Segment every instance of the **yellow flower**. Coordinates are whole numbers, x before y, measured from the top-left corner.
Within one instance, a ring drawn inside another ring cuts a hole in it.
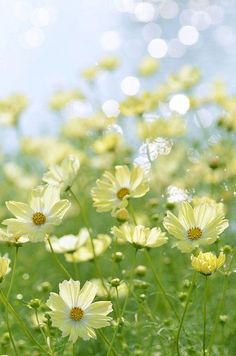
[[[163,223],[165,227],[171,235],[178,239],[176,246],[183,252],[190,252],[201,245],[208,245],[214,243],[222,232],[228,227],[228,220],[226,220],[223,213],[218,209],[217,205],[201,204],[193,208],[188,202],[184,202],[179,205],[179,213],[178,217],[169,211],[168,211]]]
[[[100,68],[100,69],[104,70],[111,71],[115,70],[119,65],[119,59],[117,57],[113,56],[106,56],[101,59],[98,64]]]
[[[69,209],[71,204],[68,200],[60,200],[60,197],[58,188],[51,186],[40,186],[32,190],[29,204],[21,203],[22,202],[9,201],[6,203],[8,210],[17,217],[4,220],[3,224],[8,226],[7,232],[20,236],[26,236],[33,242],[38,242],[43,240],[47,234],[51,232],[54,225],[59,225],[68,209]]]
[[[116,209],[124,205],[128,198],[137,198],[141,197],[145,195],[149,189],[148,183],[143,170],[138,166],[134,165],[131,170],[131,172],[127,166],[116,166],[114,175],[107,171],[104,173],[102,178],[96,181],[97,186],[93,188],[91,192],[95,207],[96,207],[98,212],[104,212]]]
[[[79,245],[76,250],[75,252],[65,254],[65,257],[68,262],[85,262],[93,259],[94,257],[94,252],[95,250],[95,255],[98,256],[105,252],[110,245],[111,243],[111,239],[109,235],[103,234],[98,234],[97,238],[93,238],[93,247],[91,241],[89,237],[89,233],[87,229],[83,229],[84,231],[83,233],[84,243]],[[93,248],[94,246],[94,250],[93,252]]]
[[[24,236],[17,234],[10,233],[4,230],[0,229],[0,241],[7,242],[13,244],[18,244],[20,245],[25,243],[29,241],[29,238],[26,236]]]
[[[51,185],[59,186],[62,190],[66,190],[72,186],[77,176],[79,168],[80,168],[80,163],[79,159],[75,156],[74,155],[70,155],[62,161],[61,165],[54,165],[50,167],[48,172],[44,174],[42,180],[47,183]]]
[[[159,247],[166,243],[168,239],[164,231],[163,233],[160,228],[156,228],[156,227],[151,229],[146,227],[142,225],[138,225],[136,226],[128,224],[130,223],[126,223],[119,227],[114,226],[112,229],[112,233],[121,241],[127,241],[135,247],[138,248],[152,248]]]
[[[139,74],[143,76],[149,76],[155,73],[159,67],[160,64],[158,60],[152,57],[148,56],[144,58],[143,59],[139,65],[138,70]]]
[[[16,125],[21,114],[27,106],[28,102],[27,98],[23,95],[18,93],[7,97],[1,100],[0,101],[0,124],[6,125],[9,126],[14,126]]]
[[[0,256],[0,283],[6,275],[7,274],[10,272],[10,268],[9,266],[11,261],[10,260],[7,256],[8,255],[3,255],[5,256]]]
[[[113,132],[97,139],[93,144],[93,150],[98,154],[102,154],[106,152],[114,152],[121,148],[123,141],[122,135],[118,133],[114,132]]]
[[[211,275],[213,273],[223,265],[225,261],[225,256],[222,251],[218,257],[213,254],[214,253],[208,252],[206,253],[200,252],[198,256],[196,257],[192,255],[191,257],[192,265],[192,266],[196,271],[201,273],[207,276],[207,275]]]
[[[85,98],[83,93],[79,90],[77,89],[74,89],[70,90],[61,90],[54,93],[49,102],[49,106],[52,110],[59,111],[61,110],[67,105],[71,102],[74,101],[82,100]]]
[[[80,282],[71,280],[67,281],[66,280],[59,284],[59,294],[54,293],[50,293],[50,296],[47,302],[48,307],[52,310],[50,313],[53,326],[59,328],[62,332],[63,337],[69,336],[69,341],[75,343],[79,336],[80,337],[85,340],[92,338],[96,338],[96,334],[94,330],[105,327],[110,325],[111,317],[106,316],[112,312],[112,305],[110,301],[101,301],[92,303],[97,293],[97,287],[94,283],[87,281],[84,285],[82,289],[80,289]]]
[[[76,236],[71,234],[62,236],[63,237],[58,238],[54,236],[50,238],[50,241],[54,252],[57,253],[73,253],[79,249],[79,248],[85,244],[89,237],[89,234],[87,229],[86,228],[82,228]],[[46,244],[46,250],[51,251],[48,241]]]

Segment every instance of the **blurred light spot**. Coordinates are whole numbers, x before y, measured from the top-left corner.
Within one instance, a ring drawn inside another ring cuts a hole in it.
[[[166,56],[168,49],[168,47],[166,41],[162,39],[154,39],[149,43],[148,47],[148,51],[151,56],[155,58],[162,58]]]
[[[32,6],[29,2],[25,1],[16,1],[14,5],[13,12],[14,16],[19,20],[24,21],[28,20],[30,13],[32,10]]]
[[[178,13],[178,9],[179,10],[177,2],[173,1],[167,1],[162,3],[160,8],[159,11],[160,16],[166,19],[171,19],[176,17]]]
[[[178,33],[178,37],[180,41],[181,42],[185,45],[191,45],[195,44],[198,40],[199,38],[199,34],[196,28],[192,26],[183,26],[179,31]]]
[[[193,14],[194,16],[194,11],[191,9],[186,9],[182,11],[179,17],[179,20],[182,25],[191,25],[191,21]]]
[[[155,8],[151,3],[145,2],[140,2],[142,3],[138,3],[135,8],[134,13],[137,19],[142,22],[149,22],[153,20],[155,16]]]
[[[184,55],[186,51],[186,47],[177,39],[173,39],[168,42],[168,55],[171,57],[175,58],[179,58],[183,56]]]
[[[22,277],[24,280],[28,280],[30,276],[29,275],[28,273],[24,273]]]
[[[204,108],[202,108],[197,111],[197,112],[194,119],[196,126],[200,127],[204,127],[205,128],[211,126],[215,119],[215,115],[209,110]]]
[[[47,26],[50,22],[51,17],[50,13],[48,9],[44,7],[40,8],[36,8],[32,13],[30,17],[30,22],[31,20],[32,25],[36,26],[41,27]]]
[[[136,157],[134,161],[134,163],[142,168],[146,176],[150,171],[151,167],[151,164],[147,156],[139,155],[141,156]]]
[[[212,5],[207,8],[207,10],[211,18],[211,23],[214,24],[218,24],[222,22],[224,18],[224,11],[222,7],[216,5]]]
[[[192,196],[187,192],[187,190],[182,189],[175,186],[169,186],[167,189],[167,201],[170,203],[177,203],[185,201],[190,201],[192,200]]]
[[[118,49],[120,47],[121,41],[119,33],[116,31],[107,31],[103,33],[100,41],[102,48],[107,51],[114,51]]]
[[[17,294],[16,297],[17,300],[22,300],[23,299],[23,295],[21,294]]]
[[[212,22],[211,23],[211,18],[207,12],[203,11],[198,11],[194,13],[191,19],[191,24],[197,28],[197,30],[202,31],[206,29],[210,26]]]
[[[31,28],[31,29],[26,32],[26,34],[25,38],[28,45],[34,47],[38,47],[42,45],[44,41],[45,38],[44,33],[41,29],[34,27]]]
[[[161,27],[157,24],[152,22],[143,26],[142,31],[142,35],[145,41],[149,41],[148,42],[155,38],[160,37],[162,32]]]
[[[76,100],[74,100],[67,104],[63,111],[63,116],[68,118],[75,117],[88,117],[88,116],[93,114],[93,110],[92,106],[89,102]]]
[[[226,47],[232,46],[235,42],[235,33],[233,29],[229,26],[221,26],[217,28],[214,33],[214,37],[215,39],[221,46]]]
[[[168,155],[170,152],[172,148],[172,142],[162,137],[159,137],[154,140],[148,140],[143,144],[140,146],[139,150],[139,154],[143,156],[145,156],[146,155],[149,160],[152,161],[156,160],[159,155]]]
[[[182,94],[175,94],[171,99],[169,103],[169,106],[171,110],[176,112],[180,114],[184,114],[189,110],[190,104],[189,99],[186,95]]]
[[[111,124],[113,125],[109,125],[105,131],[105,133],[120,133],[118,134],[123,135],[123,131],[121,126],[117,124]]]
[[[102,106],[102,109],[104,113],[107,117],[116,117],[118,116],[120,112],[119,108],[119,104],[116,100],[112,100],[112,99],[104,102]]]
[[[131,76],[127,76],[129,77],[124,78],[121,83],[121,89],[125,95],[132,96],[137,94],[140,88],[140,84],[139,80],[135,77]]]

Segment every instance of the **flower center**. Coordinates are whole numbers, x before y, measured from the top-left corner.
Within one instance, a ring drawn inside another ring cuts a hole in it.
[[[125,196],[129,195],[130,192],[129,189],[124,187],[125,188],[121,188],[117,193],[117,195],[118,199],[122,200]]]
[[[83,310],[81,308],[77,307],[73,307],[70,312],[70,317],[72,320],[79,321],[83,318],[84,314]]]
[[[35,225],[43,225],[46,221],[46,217],[43,213],[39,212],[37,212],[33,214],[32,219],[32,220]]]
[[[187,233],[189,239],[192,240],[198,240],[202,235],[202,230],[200,228],[196,227],[192,228],[190,228]]]

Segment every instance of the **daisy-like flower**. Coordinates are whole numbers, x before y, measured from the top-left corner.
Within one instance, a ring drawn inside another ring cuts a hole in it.
[[[196,271],[201,273],[207,276],[212,274],[213,273],[223,265],[225,261],[225,256],[223,252],[222,251],[218,257],[213,254],[214,253],[208,252],[206,253],[200,252],[198,256],[191,256],[192,266]]]
[[[32,190],[29,204],[18,202],[10,201],[6,203],[8,210],[17,217],[4,220],[2,224],[7,225],[7,232],[19,236],[24,236],[33,242],[38,242],[43,240],[46,235],[50,233],[55,225],[59,225],[70,206],[70,202],[67,200],[60,200],[59,188],[51,186],[40,186],[37,188]]]
[[[0,283],[6,275],[10,272],[10,268],[9,266],[11,261],[10,260],[7,255],[3,255],[5,256],[0,256]]]
[[[47,306],[51,309],[50,313],[53,326],[59,328],[62,332],[63,337],[69,336],[69,341],[75,343],[79,336],[85,340],[92,338],[96,338],[96,332],[93,330],[109,326],[112,319],[107,315],[112,312],[112,305],[110,301],[101,301],[92,303],[97,293],[97,288],[96,284],[88,281],[85,283],[82,289],[80,289],[80,282],[71,280],[66,280],[59,284],[59,294],[54,293],[50,293],[50,296],[47,302]]]
[[[79,159],[75,156],[74,155],[70,155],[62,161],[61,165],[52,165],[49,169],[49,171],[45,173],[42,179],[45,182],[51,185],[54,185],[59,187],[64,191],[70,188],[73,184],[78,174],[79,169],[80,167],[80,163]]]
[[[172,212],[168,211],[163,223],[168,232],[176,238],[178,239],[176,246],[183,252],[189,252],[202,245],[209,245],[215,242],[219,236],[228,226],[228,220],[224,218],[224,213],[218,209],[217,205],[201,204],[200,204],[193,208],[188,202],[182,202],[179,206],[179,214],[177,218]]]
[[[130,198],[138,198],[143,196],[149,191],[149,186],[144,172],[142,168],[137,165],[133,165],[131,172],[127,166],[116,166],[114,175],[107,171],[103,174],[102,178],[97,180],[96,183],[97,186],[93,188],[91,192],[95,207],[96,207],[98,212],[106,212],[120,207],[124,207],[128,204],[127,199]]]
[[[17,245],[21,245],[29,241],[29,238],[26,236],[24,236],[16,234],[10,233],[2,229],[0,229],[0,241],[4,242],[8,242],[8,243]]]
[[[140,225],[135,226],[128,223],[126,223],[119,227],[114,226],[111,231],[113,235],[117,237],[121,241],[127,241],[131,244],[138,248],[152,248],[159,247],[166,243],[168,239],[164,231],[163,233],[160,228],[156,228],[156,227],[151,229],[144,226]]]
[[[50,241],[54,252],[57,253],[72,253],[79,249],[79,248],[85,244],[89,237],[89,234],[87,229],[86,228],[82,228],[78,234],[79,235],[75,235],[69,234],[71,235],[65,235],[59,238],[58,238],[54,236],[50,238]],[[46,243],[46,250],[51,251],[50,247],[48,243]]]

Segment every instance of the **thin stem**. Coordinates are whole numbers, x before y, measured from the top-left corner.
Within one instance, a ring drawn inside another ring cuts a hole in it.
[[[112,347],[110,342],[101,330],[98,330],[98,333],[101,338],[102,338],[106,345],[108,345],[109,349],[111,346],[111,349],[113,353],[115,356],[118,355],[117,351],[115,350],[113,346]]]
[[[21,318],[20,318],[15,310],[10,303],[9,303],[1,289],[0,290],[0,298],[2,302],[10,313],[13,315],[21,327],[22,329],[31,341],[36,344],[39,349],[45,353],[43,354],[50,355],[50,356],[52,355],[40,345],[40,344],[34,337],[25,325]]]
[[[47,240],[49,244],[50,250],[54,258],[54,259],[58,265],[61,270],[65,273],[68,278],[72,278],[71,274],[70,274],[60,261],[57,256],[53,249],[50,239],[48,238]]]
[[[176,338],[176,347],[177,355],[180,356],[181,354],[180,355],[179,345],[179,341],[180,335],[184,320],[189,304],[191,295],[194,287],[196,276],[196,272],[194,272],[193,275],[191,284],[189,290],[187,298],[184,309],[182,316],[180,320],[180,322]]]
[[[206,354],[206,324],[207,304],[207,293],[208,295],[207,286],[208,278],[209,277],[205,276],[205,281],[204,294],[203,311],[203,343],[202,347],[204,348],[202,350],[203,356],[207,355]]]
[[[73,345],[73,356],[76,356],[76,347],[74,342]]]
[[[39,320],[38,313],[37,309],[35,309],[35,316],[37,323],[37,324],[42,335],[47,346],[48,346],[47,339],[47,338],[44,332]]]
[[[137,225],[137,221],[135,215],[134,209],[132,204],[133,203],[129,202],[130,211],[134,224]]]

